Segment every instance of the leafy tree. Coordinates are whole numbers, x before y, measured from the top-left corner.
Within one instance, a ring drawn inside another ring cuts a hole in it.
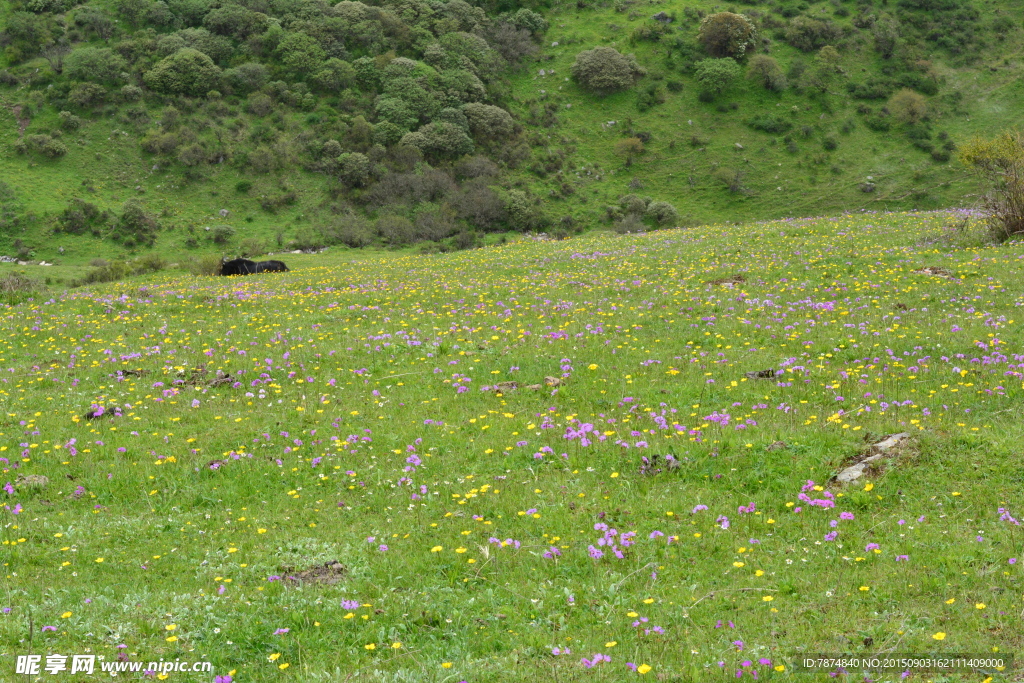
[[[634,157],[644,152],[644,143],[637,137],[627,137],[619,140],[615,143],[614,150],[616,154],[624,158],[627,166],[632,165]]]
[[[695,68],[695,76],[702,92],[712,97],[718,96],[729,90],[742,73],[740,67],[734,59],[726,57],[718,59],[706,59],[698,62]]]
[[[35,55],[46,45],[52,42],[53,36],[57,29],[51,17],[47,16],[41,16],[28,12],[15,11],[11,13],[5,20],[6,24],[0,34],[0,45],[6,45],[4,52],[9,62],[16,63]]]
[[[224,75],[228,84],[239,94],[247,94],[259,90],[269,81],[269,74],[265,66],[257,62],[247,62],[226,71]]]
[[[231,56],[233,49],[230,39],[213,34],[205,28],[186,28],[176,33],[184,40],[185,46],[190,47],[207,55],[216,63],[221,64],[227,63]]]
[[[548,22],[539,14],[527,8],[521,8],[509,17],[509,23],[519,29],[524,29],[529,31],[535,35],[539,35],[545,32],[548,27]]]
[[[270,19],[265,14],[237,5],[228,4],[209,12],[203,19],[203,26],[215,34],[232,37],[238,40],[244,40],[254,34],[261,34],[266,31],[270,24]]]
[[[756,55],[750,59],[747,71],[748,78],[767,90],[777,92],[785,90],[788,85],[787,78],[775,59],[767,55]]]
[[[678,213],[676,209],[672,204],[662,201],[655,201],[648,204],[645,215],[648,219],[652,220],[660,226],[665,226],[675,223],[678,219]]]
[[[312,78],[313,84],[323,92],[337,92],[352,85],[355,81],[356,71],[350,63],[337,58],[330,58]]]
[[[437,159],[454,158],[470,153],[473,149],[473,141],[464,130],[450,123],[444,122],[433,122],[424,126],[417,131],[406,135],[402,138],[401,143],[411,145],[418,148],[426,155]]]
[[[147,86],[155,91],[168,94],[181,94],[193,96],[200,96],[218,87],[221,76],[221,69],[215,65],[209,56],[192,48],[184,48],[158,62],[152,69],[145,73],[143,78]]]
[[[75,198],[69,204],[56,218],[55,231],[71,234],[82,234],[90,230],[99,235],[99,227],[109,222],[114,217],[107,211],[103,211],[91,203]]]
[[[736,59],[740,59],[755,48],[756,40],[756,29],[754,25],[745,15],[728,12],[722,12],[706,16],[701,23],[698,34],[698,40],[712,57],[730,57]]]
[[[571,68],[572,78],[583,87],[600,95],[604,95],[632,87],[638,79],[645,75],[646,71],[639,65],[633,55],[623,55],[613,48],[604,46],[599,46],[589,50],[583,51],[578,54]]]
[[[155,241],[158,228],[157,222],[145,212],[143,205],[136,199],[128,199],[122,206],[122,212],[113,227],[111,235],[113,239],[123,242],[126,247],[143,246],[152,246]]]
[[[882,13],[875,21],[871,29],[875,48],[883,58],[888,59],[892,57],[896,50],[901,40],[901,28],[899,22],[891,15],[887,13]]]
[[[903,88],[895,93],[888,101],[887,107],[896,119],[905,124],[912,125],[921,121],[927,114],[927,100],[921,95],[907,88]]]
[[[150,8],[151,4],[151,0],[115,0],[114,4],[119,14],[125,18],[132,27],[137,26],[142,18]]]
[[[1016,131],[1004,133],[992,139],[975,137],[959,148],[958,155],[961,162],[991,185],[991,191],[983,198],[992,237],[1000,242],[1024,233],[1024,134]]]
[[[388,122],[394,125],[398,128],[407,131],[417,124],[419,118],[402,99],[394,97],[380,97],[376,98],[375,111],[378,121],[383,122]]]
[[[113,34],[115,27],[114,22],[99,8],[93,6],[87,5],[76,10],[74,14],[74,21],[75,25],[94,33],[102,40],[108,40]]]
[[[380,122],[373,126],[373,135],[372,137],[374,144],[379,144],[385,147],[391,147],[399,142],[408,131],[389,121],[385,120]]]
[[[71,88],[68,95],[68,100],[77,107],[84,108],[92,107],[101,104],[106,98],[107,92],[105,88],[95,83],[78,83]]]
[[[291,33],[286,36],[277,47],[276,52],[280,58],[284,67],[289,71],[300,77],[312,75],[320,70],[326,58],[326,53],[313,37],[302,33]]]
[[[500,107],[479,103],[470,103],[463,106],[462,110],[468,122],[468,128],[474,140],[483,145],[506,145],[515,134],[515,123],[510,114]]]
[[[60,75],[63,71],[65,58],[71,53],[72,49],[70,45],[62,40],[45,47],[40,54],[46,59],[54,73]]]
[[[339,174],[342,180],[350,187],[358,187],[364,185],[370,177],[370,159],[365,155],[358,152],[343,154],[338,157],[339,169]]]
[[[109,48],[85,47],[80,47],[73,52],[65,59],[64,70],[69,79],[97,83],[113,82],[119,79],[121,74],[127,70],[127,63],[121,56]]]
[[[829,44],[835,44],[842,36],[842,29],[831,21],[815,19],[804,16],[798,16],[791,21],[784,34],[786,42],[798,49],[805,52],[811,52]]]

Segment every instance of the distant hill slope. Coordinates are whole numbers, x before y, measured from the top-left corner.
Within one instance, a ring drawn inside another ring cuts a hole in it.
[[[382,3],[249,0],[243,2],[2,0],[0,9],[0,254],[80,262],[96,256],[215,251],[242,255],[298,247],[424,244],[427,249],[466,248],[506,231],[574,232],[608,224],[622,231],[692,222],[748,220],[862,209],[930,208],[961,203],[974,191],[949,160],[958,140],[1015,125],[1024,106],[1021,60],[1023,10],[1014,3],[961,0],[754,3],[725,8],[710,2],[565,4],[530,9],[492,4],[390,0]],[[712,97],[706,58],[727,56],[729,45],[699,41],[700,26],[711,14],[726,11],[743,14],[752,29],[748,48],[727,66],[739,75]],[[578,53],[600,46],[636,56],[636,82],[620,92],[598,95],[570,77]]]

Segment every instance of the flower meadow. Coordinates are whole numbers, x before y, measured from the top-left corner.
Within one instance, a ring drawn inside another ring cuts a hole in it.
[[[213,663],[217,681],[343,681],[902,680],[1014,680],[1010,670],[951,674],[792,671],[796,653],[1013,653],[1024,643],[1022,421],[1024,248],[956,246],[946,238],[959,213],[857,214],[550,242],[529,240],[452,255],[372,257],[350,252],[297,258],[290,273],[235,279],[166,275],[71,291],[0,310],[0,442],[3,587],[0,615],[0,679],[11,679],[17,653],[95,653],[112,660],[204,659]],[[901,431],[911,434],[886,466],[847,486],[833,478],[883,438]],[[168,680],[214,682],[211,674],[171,673]]]

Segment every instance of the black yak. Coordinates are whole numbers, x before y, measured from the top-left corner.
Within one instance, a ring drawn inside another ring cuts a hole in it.
[[[258,262],[240,258],[228,261],[223,261],[221,266],[220,275],[226,276],[243,275],[266,272],[286,272],[289,270],[283,262],[275,260]]]
[[[282,261],[276,260],[271,260],[267,261],[257,262],[255,265],[257,273],[264,272],[288,272],[289,270],[287,266]]]

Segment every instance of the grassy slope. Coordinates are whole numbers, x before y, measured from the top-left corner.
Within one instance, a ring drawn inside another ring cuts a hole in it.
[[[0,455],[14,494],[2,493],[3,521],[0,666],[25,652],[30,610],[34,652],[93,652],[113,659],[121,644],[132,661],[205,658],[237,681],[619,681],[634,676],[624,664],[647,664],[656,680],[733,680],[745,660],[773,681],[792,677],[756,663],[786,666],[793,652],[1019,652],[1023,536],[997,509],[1022,517],[1021,418],[1020,246],[956,249],[949,240],[957,217],[941,213],[856,216],[700,228],[618,238],[605,234],[554,243],[521,243],[461,254],[352,260],[333,254],[296,258],[293,273],[227,281],[170,274],[60,293],[0,312]],[[911,431],[916,441],[871,487],[826,485],[829,477],[871,442],[896,431]],[[347,569],[336,585],[296,585],[274,580],[335,559]],[[621,558],[588,556],[600,536],[595,523],[638,534]],[[497,381],[541,382],[548,375],[566,377],[558,391],[482,392]],[[797,498],[808,478],[834,495],[835,509],[822,509]],[[680,469],[643,474],[640,457],[674,453]],[[562,437],[585,422],[607,437],[588,446]],[[239,387],[206,385],[217,370],[238,374]],[[743,373],[786,366],[775,380],[751,381]],[[208,370],[195,387],[177,384],[201,364]],[[739,273],[747,280],[733,289],[708,280]],[[588,670],[579,662],[599,651],[613,660]],[[953,279],[916,273],[923,265],[948,268]],[[212,675],[172,674],[171,680],[210,683]],[[81,418],[94,403],[107,411],[98,421]],[[48,476],[41,491],[18,477]],[[983,675],[952,674],[943,680],[982,681]],[[823,539],[842,510],[837,540]],[[730,414],[725,428],[707,418]]]
[[[633,20],[609,7],[553,10],[548,17],[551,25],[539,63],[515,80],[515,97],[523,103],[554,101],[559,105],[561,127],[550,132],[569,136],[577,151],[570,168],[598,166],[605,171],[605,181],[584,183],[580,193],[563,203],[565,212],[593,221],[622,194],[634,192],[674,203],[684,215],[698,221],[747,220],[861,209],[886,210],[958,205],[977,188],[964,180],[955,163],[936,163],[930,156],[912,147],[897,127],[885,134],[869,130],[841,85],[832,89],[830,114],[810,98],[789,90],[777,96],[745,82],[712,104],[698,102],[694,80],[664,67],[664,46],[646,41],[630,45],[630,31],[659,11],[677,12],[676,35],[696,36],[697,23],[687,21],[682,11],[687,5],[711,12],[724,10],[714,2],[657,2],[632,5],[640,16]],[[935,128],[949,133],[954,140],[992,134],[1020,122],[1016,115],[1024,106],[1023,52],[1024,31],[1017,27],[1000,43],[991,38],[980,62],[969,67],[954,67],[940,51],[928,55],[944,78],[938,95],[929,99]],[[589,95],[566,79],[578,51],[605,44],[633,54],[651,72],[642,85],[658,74],[685,83],[681,94],[666,92],[667,102],[644,113],[637,111],[635,91],[600,98]],[[843,47],[844,67],[855,81],[877,72],[882,62],[862,36]],[[629,169],[612,151],[627,119],[632,119],[635,130],[653,134],[646,154]],[[796,125],[791,132],[801,151],[789,154],[781,138],[753,130],[743,122],[763,113],[783,115]],[[710,175],[715,165],[744,171],[747,194],[732,194]],[[795,58],[811,64],[813,57],[774,39],[770,53],[786,71]],[[985,27],[998,7],[1021,21],[1020,7],[1013,3],[986,3],[981,22]],[[834,17],[830,3],[816,2],[804,13],[828,18],[848,27],[852,18]],[[839,136],[840,148],[825,154],[820,139],[829,132]],[[943,100],[954,90],[964,95],[961,112]],[[858,186],[872,175],[879,189],[866,196]],[[688,144],[693,134],[710,141],[705,151],[695,149]],[[732,101],[740,106],[734,111],[720,113],[715,106]],[[798,131],[803,125],[814,127],[813,137],[805,140]],[[841,134],[841,125],[852,118],[856,125],[850,134]],[[644,182],[640,191],[627,187],[634,178]],[[540,68],[556,71],[554,76],[539,77]],[[885,101],[867,102],[876,111]],[[608,121],[620,122],[616,126],[602,127]],[[542,194],[547,186],[535,183]]]
[[[539,132],[552,135],[553,148],[576,147],[568,167],[600,168],[605,180],[593,183],[583,171],[578,192],[567,200],[548,201],[546,208],[555,219],[569,213],[591,228],[634,178],[644,183],[638,192],[675,203],[683,215],[696,222],[748,220],[859,209],[929,208],[967,203],[977,187],[962,178],[954,163],[938,164],[909,144],[898,131],[876,134],[859,123],[849,135],[840,135],[840,149],[826,155],[820,146],[821,135],[838,130],[847,119],[860,119],[844,96],[832,96],[834,113],[823,116],[820,106],[791,91],[777,97],[745,85],[721,100],[739,104],[738,110],[722,114],[713,105],[698,103],[692,79],[665,71],[657,44],[627,45],[630,29],[658,10],[675,11],[683,21],[682,2],[633,6],[642,17],[633,21],[611,9],[551,10],[549,35],[539,60],[513,78],[513,92],[524,112],[543,88],[560,106],[561,126]],[[24,95],[6,90],[0,97],[0,176],[16,190],[25,209],[45,217],[21,235],[0,235],[0,252],[13,253],[13,240],[20,237],[36,249],[36,258],[83,263],[96,256],[124,255],[117,245],[84,238],[47,236],[47,222],[75,196],[116,211],[128,196],[141,196],[171,230],[162,234],[157,248],[175,260],[183,254],[188,225],[205,234],[204,227],[227,223],[236,229],[236,241],[250,235],[262,238],[273,248],[279,233],[289,236],[300,226],[317,219],[327,183],[324,177],[294,168],[270,177],[247,173],[226,165],[207,167],[208,181],[185,184],[178,169],[152,171],[154,159],[140,151],[136,135],[115,134],[127,127],[113,120],[100,118],[64,138],[71,151],[59,162],[17,156],[9,152],[19,132],[9,108]],[[1022,30],[1016,29],[1002,42],[991,41],[981,65],[957,69],[948,65],[941,54],[931,55],[946,79],[939,96],[932,98],[937,130],[947,130],[957,141],[976,133],[993,133],[1015,123],[1024,102],[1021,68]],[[565,79],[576,52],[600,44],[612,44],[624,51],[634,51],[653,74],[660,72],[686,82],[682,94],[668,93],[668,101],[641,115],[636,109],[634,92],[598,99],[585,95]],[[793,131],[801,151],[794,155],[742,123],[753,114],[789,110],[793,105],[801,108],[793,123],[815,127],[814,136],[805,140]],[[602,131],[601,122],[633,119],[635,128],[653,134],[646,154],[627,170],[611,151],[621,126]],[[845,50],[847,71],[860,78],[879,66],[867,47]],[[716,166],[743,170],[748,194],[732,194],[710,175]],[[287,188],[296,190],[300,201],[271,215],[259,208],[259,197],[280,195]],[[43,111],[29,125],[26,134],[49,132],[57,126],[54,112]],[[522,172],[515,177],[545,197],[556,184]],[[953,89],[964,93],[964,113],[956,114],[940,100]],[[771,52],[785,66],[799,53],[777,40]],[[867,196],[857,188],[867,175],[875,176],[879,191]],[[705,152],[691,148],[687,142],[695,132],[711,141]],[[245,178],[255,185],[246,197],[236,193],[235,184]],[[294,127],[307,126],[305,112],[287,114]],[[554,67],[557,76],[540,78],[537,69]],[[832,6],[819,2],[811,7],[812,15]],[[677,24],[684,33],[695,34],[696,25]],[[1019,9],[1003,2],[999,6],[1019,16]],[[221,247],[207,242],[201,250],[222,251]],[[0,2],[0,18],[8,10],[7,2]],[[230,212],[226,220],[216,213],[223,208]],[[812,163],[813,156],[824,154],[822,163]],[[694,4],[710,11],[712,2]]]

